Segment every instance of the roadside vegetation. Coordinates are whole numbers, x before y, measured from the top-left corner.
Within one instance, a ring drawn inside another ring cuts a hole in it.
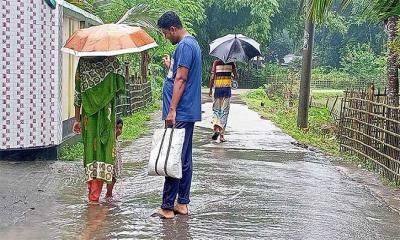
[[[335,134],[336,130],[336,126],[335,121],[330,117],[328,108],[319,108],[311,107],[309,114],[309,128],[305,129],[301,129],[297,127],[297,107],[295,102],[293,106],[289,106],[286,100],[280,97],[270,98],[266,94],[264,89],[257,89],[241,96],[242,98],[251,109],[256,111],[263,117],[272,121],[286,133],[296,139],[302,146],[309,145],[327,152],[334,155],[339,155],[339,146],[336,140]]]

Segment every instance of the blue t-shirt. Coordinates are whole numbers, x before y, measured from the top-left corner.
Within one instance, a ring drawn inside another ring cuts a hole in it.
[[[201,121],[201,95],[202,73],[202,60],[200,47],[194,37],[190,36],[186,36],[178,44],[175,51],[172,56],[170,68],[163,87],[163,120],[165,120],[169,112],[171,100],[172,100],[174,82],[177,72],[178,67],[184,67],[189,69],[188,75],[184,91],[176,110],[176,121],[185,122],[192,122]]]

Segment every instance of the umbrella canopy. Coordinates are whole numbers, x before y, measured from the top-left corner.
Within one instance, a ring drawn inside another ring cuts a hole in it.
[[[230,62],[243,61],[247,61],[257,56],[261,55],[260,48],[260,44],[254,40],[243,35],[239,34],[230,34],[223,37],[217,39],[213,41],[210,45],[210,55],[214,56],[220,59],[226,63]]]
[[[128,53],[139,52],[152,48],[157,46],[157,45],[153,38],[149,35],[140,27],[134,27],[123,24],[103,24],[105,25],[96,26],[79,30],[74,33],[67,41],[62,51],[72,54],[79,57],[88,56],[111,56]]]

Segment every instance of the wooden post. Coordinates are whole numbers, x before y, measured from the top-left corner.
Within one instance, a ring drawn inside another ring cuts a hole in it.
[[[141,53],[141,73],[142,83],[143,83],[147,80],[148,72],[149,57],[150,58],[148,51],[144,51],[142,52]]]
[[[332,107],[330,111],[330,116],[332,116],[332,114],[337,103],[339,96],[337,95],[334,102]]]

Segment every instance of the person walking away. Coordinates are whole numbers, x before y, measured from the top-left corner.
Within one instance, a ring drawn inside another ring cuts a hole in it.
[[[213,95],[213,88],[215,89],[214,93],[213,110],[213,120],[212,118],[213,132],[212,139],[216,140],[220,137],[220,142],[225,142],[225,131],[229,114],[230,106],[231,90],[232,80],[238,78],[238,76],[235,63],[224,63],[222,60],[218,59],[213,62],[211,73],[209,96],[212,97]]]
[[[124,92],[125,83],[124,78],[124,70],[116,57],[82,57],[79,61],[75,81],[75,95],[74,99],[75,111],[75,121],[73,127],[74,133],[81,134],[84,147],[83,162],[88,189],[88,195],[89,203],[98,204],[104,182],[111,183],[113,178],[113,173],[114,161],[113,150],[115,146],[115,107],[116,97],[120,94]]]
[[[164,35],[172,44],[177,45],[175,50],[170,60],[167,56],[164,60],[167,67],[169,64],[169,71],[166,77],[163,90],[163,119],[168,127],[185,128],[185,138],[182,153],[182,179],[176,179],[169,177],[165,178],[161,208],[156,215],[165,218],[174,218],[175,214],[188,214],[188,205],[190,201],[190,189],[192,178],[192,142],[194,126],[195,122],[201,121],[201,94],[202,72],[202,62],[201,51],[198,43],[195,38],[188,33],[184,28],[179,17],[175,12],[170,11],[163,14],[158,21],[158,25]],[[175,204],[176,197],[178,197],[176,205]]]

